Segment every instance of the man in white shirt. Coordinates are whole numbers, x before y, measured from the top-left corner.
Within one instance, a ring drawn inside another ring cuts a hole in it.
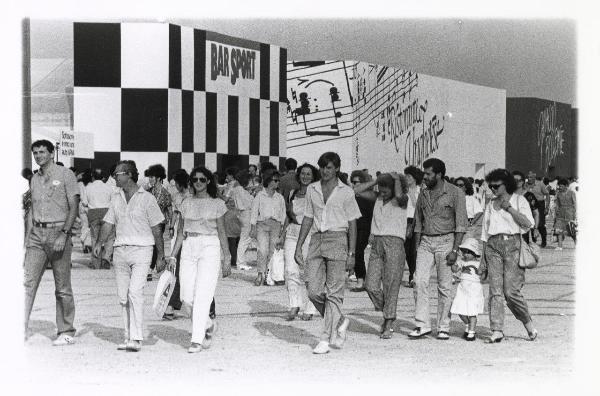
[[[87,217],[91,234],[92,246],[95,246],[99,236],[103,218],[108,210],[113,190],[110,186],[103,182],[103,177],[101,169],[95,169],[92,174],[93,181],[85,187],[88,209]],[[92,256],[92,267],[95,269],[110,269],[110,259],[112,254],[114,239],[114,233],[111,233],[99,257]]]
[[[329,347],[342,348],[350,321],[341,313],[346,277],[346,270],[353,272],[355,261],[354,255],[356,244],[356,220],[362,216],[355,199],[354,191],[339,179],[340,157],[335,152],[325,152],[318,161],[322,180],[311,184],[307,188],[305,216],[302,223],[295,253],[295,260],[301,267],[306,260],[306,276],[308,280],[308,290],[309,298],[324,319],[321,338],[313,353],[322,354],[329,352]],[[302,257],[302,247],[312,227],[313,232],[310,240],[308,257]]]
[[[134,161],[120,161],[116,167],[114,175],[119,191],[113,195],[101,229],[101,235],[93,250],[94,256],[99,256],[101,249],[101,245],[105,242],[113,227],[117,228],[114,246],[114,263],[117,285],[117,291],[122,310],[123,319],[125,328],[125,342],[119,345],[117,349],[137,352],[142,348],[143,332],[144,288],[148,271],[150,267],[154,244],[157,249],[156,269],[160,273],[165,266],[164,259],[164,241],[160,225],[165,219],[154,196],[136,184],[138,175],[137,169]]]

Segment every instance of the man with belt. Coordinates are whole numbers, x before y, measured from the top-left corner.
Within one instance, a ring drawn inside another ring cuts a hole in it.
[[[32,176],[31,182],[32,212],[32,224],[27,234],[26,245],[24,284],[26,293],[25,312],[25,331],[27,336],[29,319],[37,290],[47,263],[51,263],[55,284],[57,337],[52,344],[56,346],[73,344],[76,330],[73,326],[75,308],[71,284],[71,230],[78,213],[80,190],[75,176],[70,169],[56,165],[53,160],[54,145],[49,140],[38,140],[33,143],[31,148],[35,161],[40,167],[38,172]]]
[[[437,338],[441,340],[449,339],[452,278],[451,266],[456,262],[460,245],[467,228],[466,199],[461,189],[444,180],[446,170],[444,162],[435,158],[430,158],[423,163],[424,173],[424,180],[427,188],[421,191],[415,207],[415,225],[414,232],[417,248],[414,296],[415,300],[415,318],[416,328],[409,334],[409,338],[416,339],[431,333],[429,313],[429,286],[431,271],[435,267],[437,271],[438,293],[437,316]]]
[[[295,252],[295,260],[302,268],[305,259],[307,263],[306,270],[309,298],[324,319],[322,337],[312,353],[321,354],[329,352],[329,347],[341,348],[346,338],[346,332],[350,322],[341,312],[347,270],[352,272],[354,268],[354,254],[356,243],[356,220],[362,216],[355,199],[353,189],[342,182],[338,177],[341,161],[339,155],[333,152],[325,152],[318,160],[321,176],[321,180],[308,185],[306,196],[306,208]],[[311,238],[307,258],[302,257],[302,247],[311,228],[313,232]]]
[[[95,245],[99,237],[102,220],[108,210],[113,189],[103,181],[102,171],[96,168],[92,174],[93,182],[85,186],[88,208],[87,216],[91,234],[92,246]],[[114,240],[114,233],[108,239],[103,249],[102,254],[98,257],[92,256],[92,267],[95,269],[110,269],[110,264]]]
[[[539,215],[538,230],[542,240],[541,245],[542,248],[546,247],[547,243],[547,231],[545,225],[546,221],[545,219],[548,212],[550,196],[547,188],[541,180],[536,180],[536,175],[532,170],[528,174],[526,189],[534,194],[537,201],[537,207]],[[537,238],[532,238],[535,243]]]
[[[161,225],[165,219],[153,195],[137,185],[138,172],[134,161],[123,160],[118,163],[114,175],[119,192],[112,195],[110,206],[104,218],[100,236],[93,250],[94,256],[98,257],[101,251],[101,247],[115,226],[116,236],[114,244],[113,263],[116,276],[118,298],[121,305],[125,331],[125,341],[118,345],[117,349],[136,352],[141,349],[143,337],[144,288],[146,284],[146,278],[152,259],[154,245],[157,251],[156,268],[159,273],[164,269],[164,243]]]

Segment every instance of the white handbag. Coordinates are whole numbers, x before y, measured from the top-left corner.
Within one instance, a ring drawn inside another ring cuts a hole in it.
[[[275,284],[275,282],[280,282],[284,281],[284,271],[285,267],[284,260],[284,253],[283,249],[276,249],[273,253],[268,265],[268,273],[266,283],[271,286]]]
[[[153,310],[157,317],[162,319],[168,305],[174,289],[176,282],[176,277],[174,273],[168,270],[164,270],[159,279],[156,290],[153,303]]]

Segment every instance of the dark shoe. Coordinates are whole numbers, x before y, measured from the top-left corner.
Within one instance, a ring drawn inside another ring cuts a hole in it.
[[[257,276],[257,277],[254,282],[254,286],[261,286],[263,284],[264,280],[263,274],[259,272]]]
[[[298,307],[294,307],[290,309],[285,320],[288,321],[294,321],[299,312],[300,308]]]
[[[101,269],[109,269],[111,268],[111,264],[108,260],[104,259],[102,259],[101,265]]]
[[[532,329],[534,330],[530,333],[528,333],[529,339],[529,341],[535,341],[538,335],[538,331],[536,329]]]
[[[408,337],[412,339],[418,339],[423,337],[429,334],[431,334],[431,329],[423,329],[419,327],[416,327],[412,332],[408,334]]]
[[[153,280],[153,277],[151,273],[147,275],[147,281],[149,281],[149,282]]]

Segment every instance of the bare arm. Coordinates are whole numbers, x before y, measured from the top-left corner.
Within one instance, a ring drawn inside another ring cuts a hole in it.
[[[229,245],[225,230],[224,219],[224,215],[217,219],[217,229],[218,235],[220,242],[222,254],[222,259],[221,263],[222,269],[222,273],[223,277],[228,277],[231,273],[231,254],[229,250]]]
[[[93,248],[93,253],[94,257],[100,257],[101,250],[103,244],[105,244],[108,239],[108,237],[112,232],[114,225],[103,221],[100,229],[99,236]]]
[[[304,260],[302,253],[302,247],[308,235],[313,224],[313,217],[304,217],[299,234],[294,257],[296,261],[299,265],[303,264]]]

